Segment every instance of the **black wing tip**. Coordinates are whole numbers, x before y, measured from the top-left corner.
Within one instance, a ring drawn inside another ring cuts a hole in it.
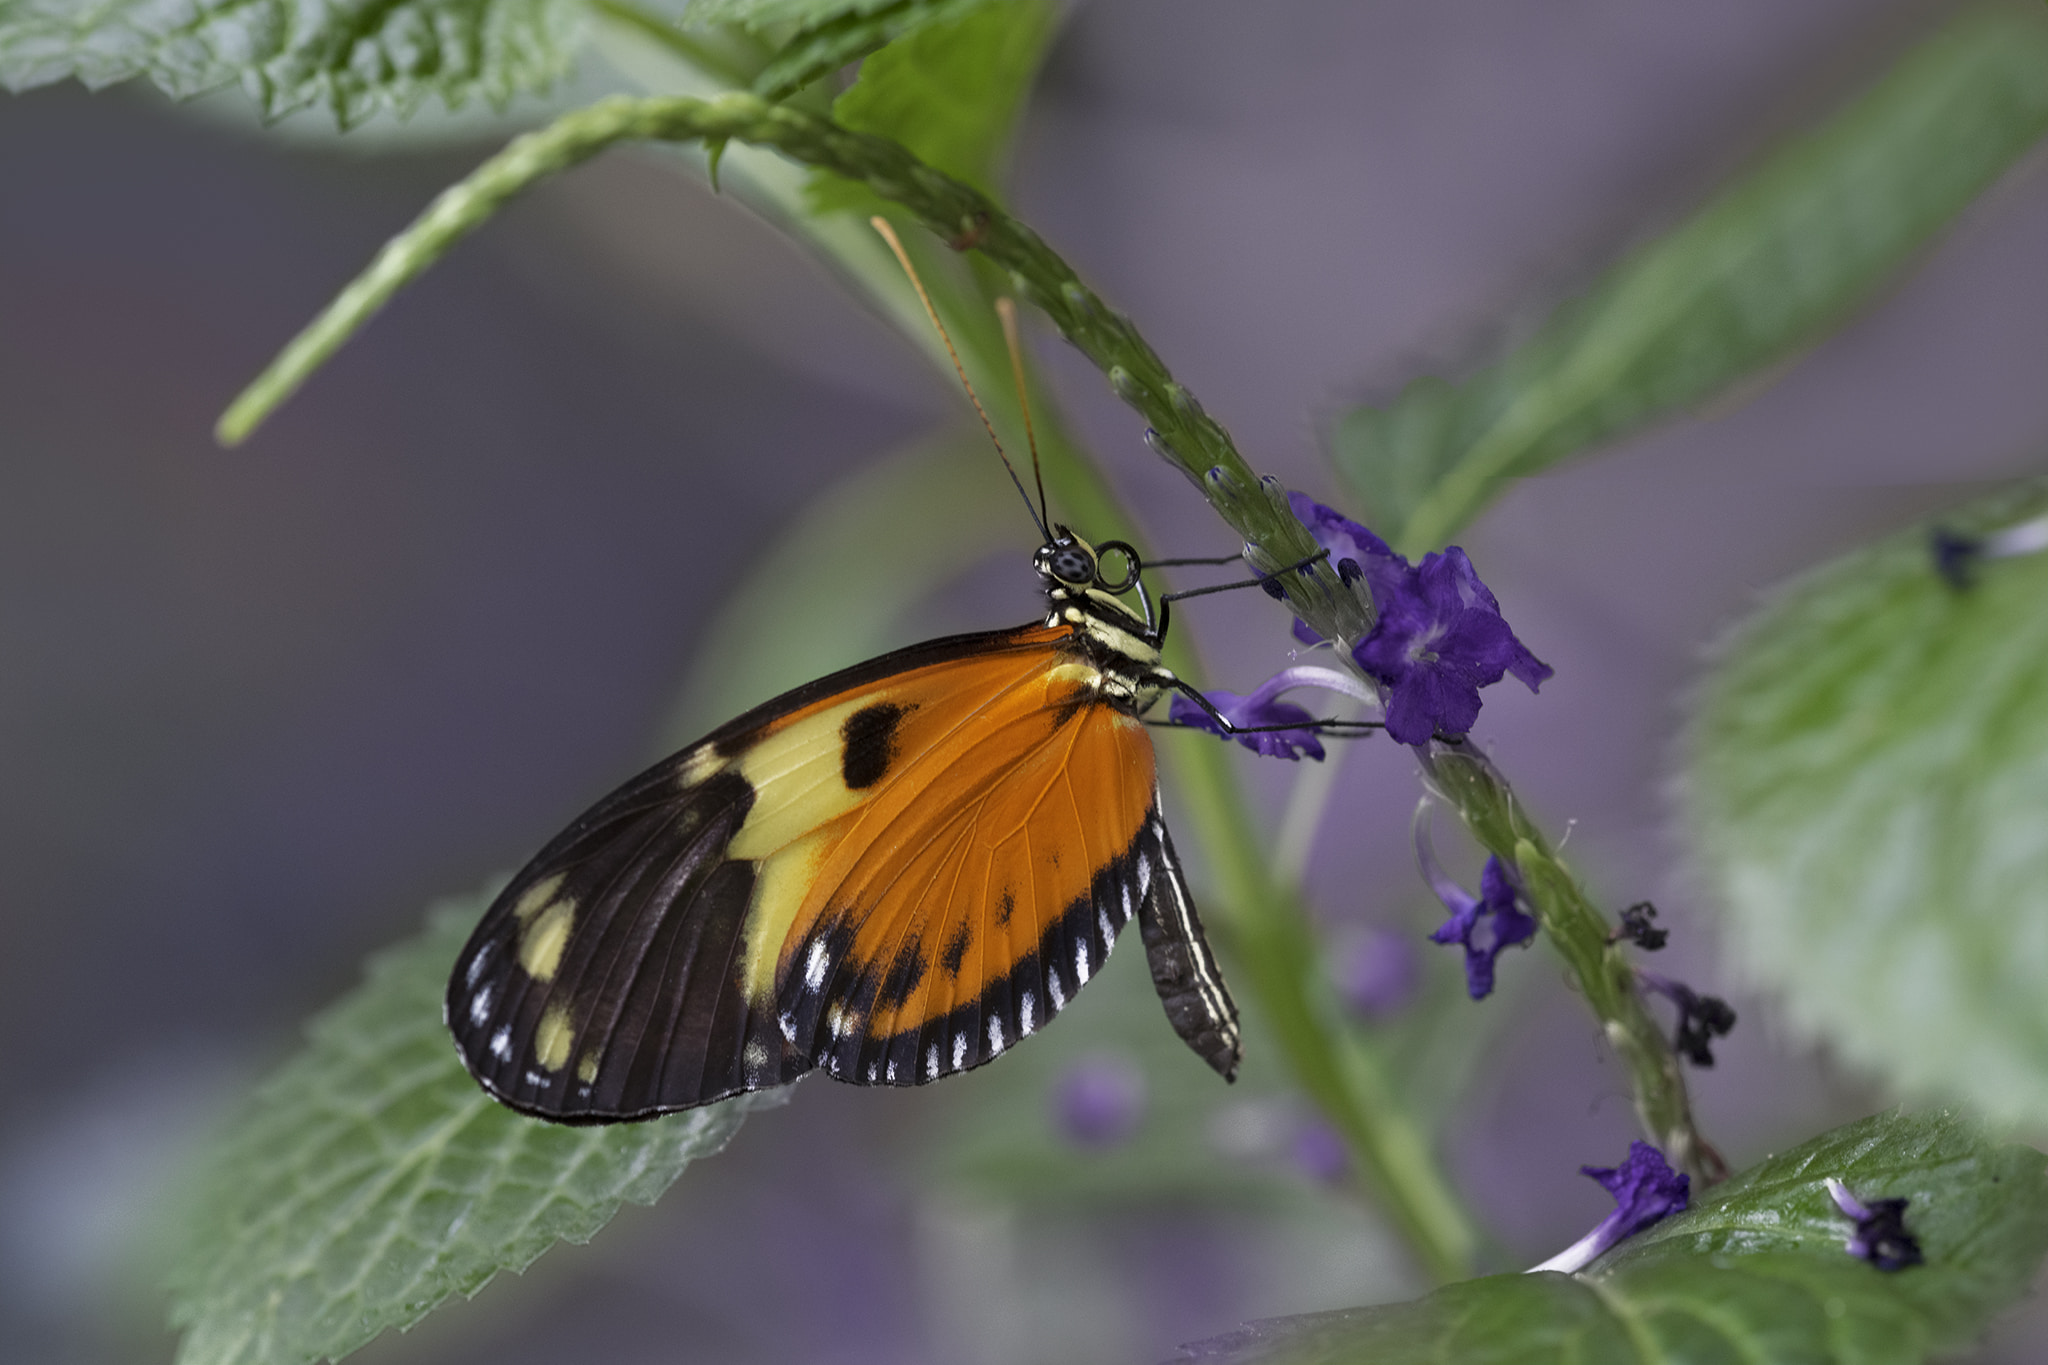
[[[587,1127],[644,1122],[733,1099],[748,1092],[744,1090],[735,1090],[685,1102],[659,1104],[632,1110],[588,1108],[577,1109],[548,1103],[508,1091],[474,1068],[458,1042],[457,1050],[469,1075],[490,1099],[521,1116],[565,1127]]]

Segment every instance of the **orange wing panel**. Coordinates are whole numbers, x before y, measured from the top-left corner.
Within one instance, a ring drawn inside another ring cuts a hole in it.
[[[1156,776],[1151,741],[1140,721],[1104,703],[1093,687],[1094,669],[1054,645],[1067,632],[1048,628],[1044,650],[1025,668],[1015,656],[961,659],[893,679],[875,695],[904,710],[895,734],[897,761],[861,804],[840,819],[782,946],[776,976],[785,1036],[849,1079],[911,1083],[985,1060],[1056,1014],[1095,970],[1144,892],[1139,840],[1152,810]]]

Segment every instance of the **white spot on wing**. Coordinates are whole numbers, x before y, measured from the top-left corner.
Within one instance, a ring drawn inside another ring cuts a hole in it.
[[[470,1002],[469,1016],[473,1026],[482,1027],[489,1018],[494,996],[494,985],[487,985],[475,992]]]
[[[866,1079],[868,1083],[873,1084],[879,1080],[880,1072],[880,1061],[870,1062],[867,1072]]]
[[[956,1033],[952,1048],[952,1069],[959,1069],[964,1065],[967,1053],[968,1039],[964,1030]]]
[[[805,983],[808,990],[815,992],[821,990],[824,983],[827,964],[827,955],[825,946],[822,940],[814,940],[809,947],[805,969]]]
[[[1035,1016],[1036,1012],[1035,993],[1028,989],[1023,992],[1020,1004],[1020,1033],[1027,1036],[1033,1032],[1035,1025]]]
[[[934,1041],[928,1048],[926,1060],[927,1079],[934,1079],[940,1074],[940,1058],[938,1044]]]
[[[1149,892],[1152,870],[1150,858],[1141,856],[1137,863],[1137,879],[1138,891],[1141,898]]]
[[[480,947],[466,969],[465,984],[473,988],[482,974],[488,961],[494,954],[495,944],[488,942]]]
[[[1128,922],[1131,917],[1133,909],[1131,887],[1129,881],[1120,883],[1122,911],[1124,921]]]
[[[1101,930],[1105,952],[1113,945],[1116,931],[1105,912],[1098,910],[1098,925]]]
[[[991,1052],[991,1056],[1000,1055],[1005,1046],[1002,1022],[999,1017],[991,1017],[988,1021],[988,1034]]]
[[[499,1027],[492,1037],[489,1044],[490,1054],[500,1061],[508,1060],[511,1054],[511,1033],[509,1025]]]
[[[1077,977],[1077,986],[1086,984],[1090,975],[1089,944],[1086,938],[1077,940],[1075,961]]]
[[[1065,1007],[1065,998],[1063,985],[1056,968],[1048,971],[1047,986],[1053,1010],[1056,1013]]]
[[[834,1038],[843,1037],[847,1030],[847,1017],[841,1002],[834,1002],[830,1007],[827,1014],[827,1023],[829,1031]]]
[[[758,1078],[764,1071],[769,1059],[766,1047],[757,1040],[751,1040],[745,1044],[743,1051],[743,1064],[750,1080]]]
[[[778,1016],[779,1027],[786,1040],[792,1043],[796,1042],[796,1029],[794,1015],[789,1011],[782,1011]]]
[[[536,1071],[529,1069],[524,1074],[523,1080],[527,1086],[539,1089],[545,1089],[550,1083],[549,1078]]]
[[[896,1059],[891,1057],[887,1063],[886,1072],[886,1080],[890,1083],[896,1083],[898,1076],[898,1068]]]

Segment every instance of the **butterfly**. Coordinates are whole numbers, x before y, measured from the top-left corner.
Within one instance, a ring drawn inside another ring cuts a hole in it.
[[[760,705],[625,783],[552,840],[495,898],[455,963],[444,1010],[463,1062],[486,1091],[515,1110],[567,1124],[637,1120],[787,1083],[816,1068],[857,1085],[919,1085],[986,1063],[1048,1024],[1102,967],[1120,931],[1135,917],[1170,1025],[1216,1072],[1233,1079],[1241,1051],[1237,1012],[1210,950],[1164,821],[1146,712],[1169,688],[1197,694],[1159,663],[1170,598],[1152,604],[1131,546],[1091,543],[1057,525],[1032,560],[1049,602],[1044,619],[1012,629],[929,640],[834,673]]]

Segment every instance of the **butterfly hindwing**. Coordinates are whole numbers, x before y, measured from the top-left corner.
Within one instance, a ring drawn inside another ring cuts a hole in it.
[[[756,709],[625,785],[554,840],[493,904],[455,967],[447,1016],[468,1066],[494,1095],[527,1112],[570,1122],[642,1117],[785,1082],[816,1066],[859,1083],[918,1084],[990,1059],[1058,1013],[1102,963],[1119,930],[1134,914],[1187,905],[1186,916],[1154,915],[1177,929],[1193,915],[1158,819],[1152,746],[1136,716],[1103,700],[1099,674],[1056,625],[930,642],[818,681]]]

